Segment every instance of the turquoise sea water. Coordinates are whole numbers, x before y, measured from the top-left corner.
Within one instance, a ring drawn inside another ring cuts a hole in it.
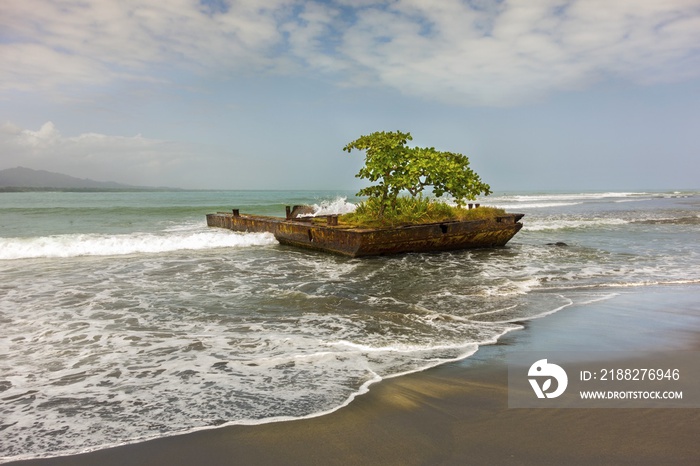
[[[496,194],[480,201],[525,214],[523,229],[505,248],[360,259],[352,259],[279,246],[271,235],[238,233],[206,227],[205,214],[237,208],[246,213],[283,215],[285,205],[312,203],[329,212],[352,208],[358,200],[349,192],[222,191],[218,192],[0,193],[0,460],[66,454],[231,423],[256,423],[321,414],[345,405],[375,381],[470,356],[480,344],[493,342],[506,332],[520,328],[519,321],[552,313],[571,305],[597,302],[638,287],[677,286],[700,292],[700,192],[576,193]]]

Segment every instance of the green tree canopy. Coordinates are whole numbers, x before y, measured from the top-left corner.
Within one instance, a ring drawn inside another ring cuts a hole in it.
[[[481,194],[487,195],[491,193],[490,186],[482,182],[479,176],[469,168],[469,158],[459,153],[437,151],[434,147],[427,148],[407,147],[406,142],[412,140],[411,133],[395,132],[375,132],[357,139],[346,145],[343,150],[350,152],[354,149],[366,151],[365,165],[355,176],[366,179],[374,184],[360,190],[357,195],[376,199],[381,203],[380,216],[382,216],[386,208],[395,208],[398,195],[405,190],[414,197],[420,195],[426,187],[432,187],[433,196],[440,197],[446,194],[451,195],[459,206],[463,206],[466,200],[472,200]]]

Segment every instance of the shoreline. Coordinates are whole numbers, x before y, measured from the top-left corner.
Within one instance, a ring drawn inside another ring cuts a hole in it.
[[[585,305],[573,305],[546,317],[520,322],[526,328],[503,335],[495,344],[483,346],[466,359],[418,372],[383,380],[342,408],[325,415],[296,420],[212,428],[74,455],[8,462],[15,465],[162,464],[377,464],[536,463],[650,463],[698,464],[700,452],[695,445],[700,432],[700,409],[585,408],[539,409],[508,408],[507,354],[514,351],[590,351],[592,345],[602,352],[638,351],[638,362],[647,364],[655,351],[700,350],[700,305],[697,286],[666,287],[627,291],[608,300]]]

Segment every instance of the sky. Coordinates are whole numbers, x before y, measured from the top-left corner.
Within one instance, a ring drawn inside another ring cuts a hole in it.
[[[354,177],[364,162],[363,152],[343,153],[345,144],[374,131],[410,131],[413,145],[466,154],[475,170],[494,192],[572,190],[638,191],[700,189],[700,0],[317,0],[1,0],[0,13],[0,170],[18,166],[59,172],[73,176],[138,185],[206,189],[358,189],[367,183]]]

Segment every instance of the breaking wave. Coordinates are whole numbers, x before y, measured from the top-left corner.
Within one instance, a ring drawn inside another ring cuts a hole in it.
[[[334,215],[339,215],[354,212],[356,208],[356,205],[347,201],[347,197],[338,197],[333,200],[327,201],[323,201],[319,204],[313,204],[313,216]]]
[[[135,233],[115,235],[101,234],[71,234],[24,238],[0,238],[0,260],[39,258],[61,258],[83,256],[100,256],[123,255],[142,253],[161,253],[182,250],[198,250],[233,247],[263,246],[277,243],[271,233],[236,233],[225,230],[188,230],[180,231],[174,230],[160,233]]]

